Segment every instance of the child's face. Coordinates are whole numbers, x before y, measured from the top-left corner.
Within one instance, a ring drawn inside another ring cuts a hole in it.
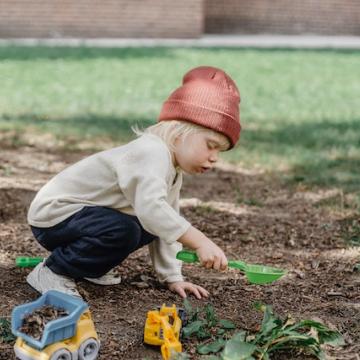
[[[220,150],[220,146],[219,141],[216,136],[206,132],[197,132],[189,135],[183,140],[181,137],[176,140],[174,154],[175,166],[179,166],[185,172],[191,174],[202,173],[212,168],[217,161]]]

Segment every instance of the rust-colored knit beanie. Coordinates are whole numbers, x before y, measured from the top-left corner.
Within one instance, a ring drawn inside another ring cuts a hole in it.
[[[223,134],[228,137],[231,143],[231,148],[235,145],[239,138],[241,129],[239,111],[240,96],[239,91],[234,81],[222,70],[214,67],[207,66],[203,66],[192,69],[184,76],[182,86],[175,90],[164,103],[158,121],[175,120],[179,120],[188,121],[214,130]]]

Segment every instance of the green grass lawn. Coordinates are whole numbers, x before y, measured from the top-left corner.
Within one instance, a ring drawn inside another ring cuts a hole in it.
[[[288,180],[323,186],[339,186],[346,192],[358,192],[360,187],[360,86],[359,75],[360,51],[307,50],[213,49],[153,48],[130,49],[15,47],[0,47],[0,131],[12,130],[21,134],[25,132],[50,132],[60,138],[84,138],[91,140],[96,137],[109,138],[121,142],[131,138],[130,126],[135,123],[144,126],[154,123],[162,103],[171,91],[180,84],[182,75],[192,67],[205,64],[222,67],[236,80],[242,96],[241,113],[243,131],[239,145],[234,151],[224,154],[224,158],[247,167],[260,167],[285,173]]]

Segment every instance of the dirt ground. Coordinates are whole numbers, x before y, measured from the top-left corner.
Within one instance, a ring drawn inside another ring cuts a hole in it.
[[[360,262],[360,252],[358,247],[350,247],[347,241],[360,227],[359,219],[353,211],[346,208],[323,206],[342,194],[335,190],[307,189],[304,185],[291,186],[285,185],[280,177],[261,171],[253,172],[222,163],[212,172],[199,176],[186,177],[182,194],[182,213],[195,225],[224,249],[229,258],[237,258],[287,269],[289,273],[281,280],[266,286],[250,285],[242,274],[233,270],[222,273],[206,270],[194,265],[184,265],[184,273],[189,280],[202,285],[212,293],[209,300],[219,316],[233,320],[240,327],[250,331],[256,329],[263,316],[252,306],[256,300],[271,305],[279,315],[291,314],[297,319],[316,319],[341,332],[347,344],[341,349],[328,349],[332,359],[360,359],[360,276],[354,265]],[[14,148],[3,146],[0,150],[0,317],[10,318],[12,307],[33,300],[39,296],[24,280],[29,270],[14,267],[14,257],[21,255],[46,256],[46,252],[34,241],[26,221],[26,212],[29,204],[36,192],[49,178],[69,164],[85,156],[84,152],[71,153],[55,151],[39,146],[22,146]],[[103,287],[80,281],[78,285],[82,294],[89,304],[102,345],[99,360],[132,359],[160,359],[159,349],[145,346],[142,340],[146,312],[164,303],[182,305],[182,299],[159,285],[156,281],[147,252],[145,248],[133,254],[118,269],[122,276],[122,284],[115,286]],[[0,344],[0,360],[15,359],[11,344]],[[306,359],[305,355],[281,354],[274,359]],[[184,341],[184,348],[195,358],[193,345]],[[200,305],[206,303],[192,298],[191,303]]]

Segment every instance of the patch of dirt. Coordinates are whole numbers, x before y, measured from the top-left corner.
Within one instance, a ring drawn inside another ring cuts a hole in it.
[[[30,190],[25,189],[11,188],[0,188],[0,203],[3,205],[0,209],[0,221],[3,222],[9,221],[22,222],[26,216],[28,207],[31,201],[35,194],[35,192]]]
[[[360,235],[355,232],[360,228],[359,216],[349,212],[335,212],[318,205],[330,192],[322,190],[286,187],[277,176],[266,173],[249,172],[227,164],[220,164],[213,172],[199,176],[189,176],[184,179],[182,211],[189,220],[224,249],[228,257],[288,269],[288,275],[273,284],[262,286],[249,284],[244,276],[234,269],[223,273],[207,270],[195,265],[184,265],[184,273],[188,279],[207,288],[211,294],[209,300],[220,317],[230,319],[245,330],[255,330],[261,321],[262,316],[252,305],[256,301],[272,305],[275,311],[281,315],[290,314],[297,319],[311,318],[319,320],[343,333],[346,343],[342,349],[329,350],[334,359],[357,359],[360,352],[360,277],[354,266],[360,262],[360,247],[350,247],[348,239],[355,239]],[[21,255],[46,256],[47,252],[39,246],[33,237],[26,222],[26,211],[33,197],[41,186],[52,176],[66,166],[83,157],[86,153],[53,153],[32,147],[7,148],[0,152],[0,266],[1,270],[0,317],[10,318],[12,307],[36,299],[39,295],[24,281],[30,270],[14,267],[14,257]],[[99,360],[138,359],[161,359],[159,348],[148,347],[143,344],[143,328],[147,311],[155,308],[163,303],[182,305],[182,300],[155,281],[147,249],[143,248],[134,253],[118,267],[123,282],[118,286],[102,287],[83,281],[78,283],[80,292],[88,302],[102,344]],[[0,344],[0,360],[15,359],[11,344]],[[300,355],[281,354],[276,359],[306,359]],[[183,342],[185,350],[192,352],[191,342]],[[194,305],[204,305],[205,301],[191,300]],[[192,359],[197,359],[197,355],[192,354]]]

